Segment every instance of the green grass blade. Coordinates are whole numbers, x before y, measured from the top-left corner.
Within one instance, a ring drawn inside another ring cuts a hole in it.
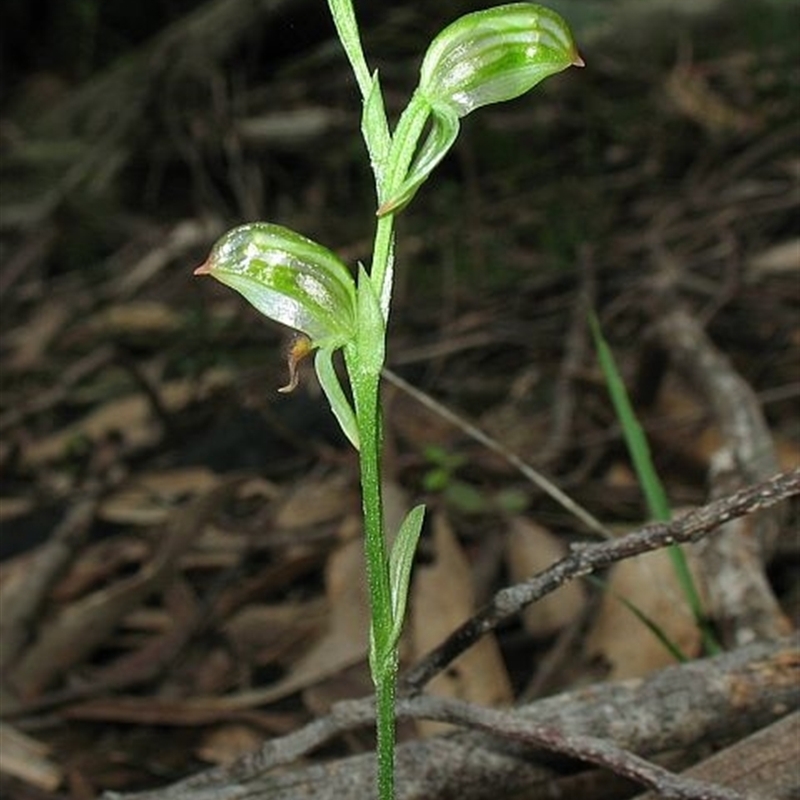
[[[612,353],[602,334],[596,314],[590,313],[590,323],[600,364],[616,414],[622,428],[625,441],[640,485],[645,496],[648,508],[652,517],[659,521],[669,521],[671,512],[666,493],[653,465],[649,445],[633,409],[625,386]]]
[[[663,630],[653,619],[625,597],[612,591],[612,596],[620,602],[644,624],[654,635],[675,660],[681,663],[686,663],[689,659],[685,653],[665,634]],[[598,587],[603,591],[610,591],[607,582],[600,578],[590,575],[585,579],[590,583]]]
[[[666,522],[671,519],[671,510],[665,490],[654,466],[648,442],[630,401],[628,393],[610,348],[604,338],[596,314],[590,313],[589,320],[599,361],[614,408],[622,429],[626,445],[651,516],[656,520]],[[688,565],[684,551],[675,544],[668,549],[680,585],[697,625],[701,632],[706,650],[711,654],[719,653],[721,649],[706,619],[701,599]],[[664,640],[663,634],[658,633],[659,639]],[[652,629],[650,621],[645,623]],[[669,646],[671,653],[674,646]]]
[[[689,660],[686,654],[667,636],[659,625],[635,605],[624,597],[615,594],[616,599],[623,603],[651,632],[679,663],[684,663]]]

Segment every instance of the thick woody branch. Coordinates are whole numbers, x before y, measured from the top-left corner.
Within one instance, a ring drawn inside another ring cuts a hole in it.
[[[508,796],[524,788],[530,793],[538,786],[543,790],[561,777],[567,763],[572,774],[574,761],[545,755],[544,748],[572,757],[581,751],[582,737],[605,741],[606,751],[587,749],[580,755],[587,760],[624,760],[626,770],[654,768],[619,752],[630,751],[643,758],[682,751],[688,752],[740,738],[777,720],[800,701],[800,651],[796,637],[772,643],[759,643],[715,658],[691,662],[657,672],[646,679],[600,684],[569,692],[510,711],[490,711],[480,727],[493,733],[464,733],[402,744],[397,751],[399,800],[428,800],[457,796],[462,800],[480,800],[495,796],[500,784]],[[346,731],[372,724],[372,702],[366,699],[338,704],[331,714],[294,733],[268,742],[260,752],[229,768],[211,770],[157,791],[128,796],[128,800],[275,800],[332,800],[342,797],[360,800],[374,796],[374,758],[370,753],[276,773],[271,771],[308,753]],[[735,797],[734,793],[702,794],[713,790],[690,783],[677,788],[671,775],[671,790],[691,792],[673,797]],[[430,697],[401,700],[400,713],[417,716],[430,709]]]

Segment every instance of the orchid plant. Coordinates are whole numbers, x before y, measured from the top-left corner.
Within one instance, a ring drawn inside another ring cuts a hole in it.
[[[467,14],[445,28],[431,43],[422,61],[418,86],[392,131],[388,122],[379,76],[367,65],[351,0],[328,0],[336,30],[354,73],[362,101],[361,131],[374,175],[377,198],[377,219],[370,270],[359,264],[355,278],[349,267],[327,248],[275,223],[255,222],[239,226],[221,237],[195,274],[209,275],[236,290],[264,315],[299,332],[289,355],[290,381],[281,391],[290,391],[297,383],[297,361],[313,352],[316,375],[337,421],[359,455],[364,523],[366,567],[371,613],[369,663],[376,692],[378,791],[381,800],[394,798],[395,699],[398,665],[398,643],[402,629],[413,559],[423,522],[424,506],[411,509],[389,547],[384,522],[381,488],[382,431],[379,393],[391,300],[394,264],[395,216],[407,205],[454,144],[462,118],[479,107],[519,97],[549,76],[582,63],[565,20],[551,10],[531,3],[513,3]],[[345,391],[333,361],[337,351],[342,351],[349,392]]]

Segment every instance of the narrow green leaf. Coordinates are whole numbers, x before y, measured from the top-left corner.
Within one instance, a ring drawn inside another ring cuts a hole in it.
[[[384,202],[378,210],[378,216],[397,212],[408,204],[421,186],[449,151],[457,137],[460,126],[458,116],[447,106],[431,109],[431,127],[423,144],[416,155],[403,182],[390,199]]]
[[[411,571],[418,542],[424,519],[425,509],[424,505],[418,505],[409,512],[402,524],[395,539],[390,556],[390,580],[392,599],[393,625],[390,641],[395,648],[401,634],[407,603]]]
[[[389,131],[382,92],[377,71],[373,75],[370,89],[364,100],[362,113],[361,128],[362,135],[367,147],[373,173],[375,177],[378,196],[382,196],[385,181],[389,151],[391,146],[391,136]]]
[[[688,656],[683,652],[677,644],[672,641],[658,624],[634,604],[622,596],[617,596],[617,599],[621,602],[648,628],[670,654],[679,662],[684,663],[690,660]]]
[[[664,489],[653,464],[648,443],[631,403],[611,350],[602,334],[596,315],[592,313],[589,318],[599,360],[610,396],[620,423],[629,453],[641,487],[644,493],[651,516],[658,521],[668,521],[671,516],[670,507]]]
[[[356,338],[357,358],[357,367],[360,373],[372,376],[378,376],[385,360],[385,344],[386,326],[381,307],[370,277],[361,265],[359,271],[357,294],[357,313],[358,317]]]
[[[621,425],[627,448],[652,517],[660,521],[670,521],[671,511],[665,490],[653,463],[648,442],[630,401],[629,396],[613,355],[603,335],[596,314],[590,313],[589,320],[598,357],[615,411]],[[670,556],[678,579],[696,622],[703,636],[705,647],[709,653],[718,653],[720,648],[706,620],[701,599],[690,570],[684,551],[677,544],[669,547]]]
[[[722,649],[705,614],[703,604],[689,566],[685,551],[681,546],[674,544],[669,546],[668,551],[674,570],[682,591],[688,603],[696,623],[701,632],[705,648],[708,654],[712,655],[721,653]]]
[[[337,373],[333,364],[333,350],[329,348],[322,348],[317,351],[314,362],[316,374],[334,415],[343,431],[356,450],[360,447],[357,422],[353,408],[342,387]]]
[[[684,663],[691,659],[683,652],[678,644],[671,640],[659,624],[625,597],[615,592],[611,592],[611,596],[620,602],[644,624],[672,656],[679,662]],[[585,580],[599,587],[604,591],[610,591],[605,581],[590,574]]]

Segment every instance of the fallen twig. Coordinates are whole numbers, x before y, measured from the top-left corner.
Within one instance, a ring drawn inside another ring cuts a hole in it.
[[[567,582],[619,561],[673,544],[698,540],[727,522],[770,507],[787,498],[800,494],[800,469],[794,469],[696,509],[668,523],[654,523],[611,541],[574,545],[572,552],[546,570],[522,583],[500,590],[487,605],[455,631],[438,647],[424,658],[405,676],[400,685],[401,694],[412,694],[419,691],[426,683],[483,635],[525,607],[557,589]]]
[[[54,584],[68,568],[79,552],[83,543],[88,536],[102,493],[99,486],[69,507],[60,523],[56,527],[50,540],[44,544],[32,558],[26,569],[24,585],[20,586],[17,581],[8,581],[0,591],[0,605],[4,614],[0,628],[0,670],[5,680],[8,671],[27,645],[37,616],[49,592]]]
[[[724,354],[719,351],[698,322],[670,290],[657,292],[659,309],[655,326],[661,343],[690,386],[700,393],[713,412],[713,418],[722,435],[724,446],[711,459],[711,497],[725,495],[742,486],[763,480],[777,469],[778,462],[774,444],[756,393]],[[787,632],[789,626],[766,576],[766,566],[775,550],[784,527],[780,507],[725,526],[718,535],[706,541],[697,551],[703,567],[708,598],[708,615],[715,620],[723,642],[731,647],[759,638],[773,638]]]
[[[601,683],[538,701],[512,711],[487,711],[471,708],[463,713],[461,722],[490,722],[499,726],[493,733],[522,739],[506,747],[482,733],[464,733],[405,743],[398,748],[398,800],[432,800],[443,796],[474,800],[495,796],[499,784],[506,792],[550,785],[560,775],[559,762],[530,755],[532,746],[575,757],[574,746],[590,745],[577,756],[608,766],[624,751],[635,751],[639,757],[679,751],[696,752],[697,747],[748,735],[782,716],[800,700],[800,686],[796,677],[800,655],[795,637],[776,642],[759,643],[710,659],[704,659],[664,669],[643,680]],[[272,739],[258,752],[229,767],[212,769],[162,789],[128,796],[128,800],[238,800],[293,800],[300,796],[312,800],[333,800],[342,796],[362,800],[373,796],[374,757],[365,754],[270,774],[270,770],[287,765],[343,733],[369,725],[374,716],[371,698],[337,703],[330,714],[289,735]],[[416,696],[399,702],[400,715],[415,717],[453,712],[454,705]],[[702,794],[710,788],[691,784],[660,784],[675,797],[736,797],[733,793]],[[625,753],[626,769],[641,770],[636,779],[660,780],[664,777]],[[600,752],[593,748],[598,740],[604,740]],[[107,800],[121,796],[108,793]]]
[[[543,749],[610,769],[614,773],[653,788],[666,800],[742,800],[743,795],[736,791],[691,778],[676,775],[618,746],[610,740],[586,735],[566,733],[551,725],[545,725],[522,719],[511,712],[477,706],[449,698],[429,697],[418,697],[398,706],[399,714],[461,725],[530,747]]]
[[[699,778],[712,778],[716,782],[722,782],[744,792],[754,792],[760,797],[776,800],[792,800],[797,797],[797,744],[800,740],[800,711],[796,711],[718,752],[687,770],[684,774]],[[649,792],[634,800],[656,800],[660,795]]]

